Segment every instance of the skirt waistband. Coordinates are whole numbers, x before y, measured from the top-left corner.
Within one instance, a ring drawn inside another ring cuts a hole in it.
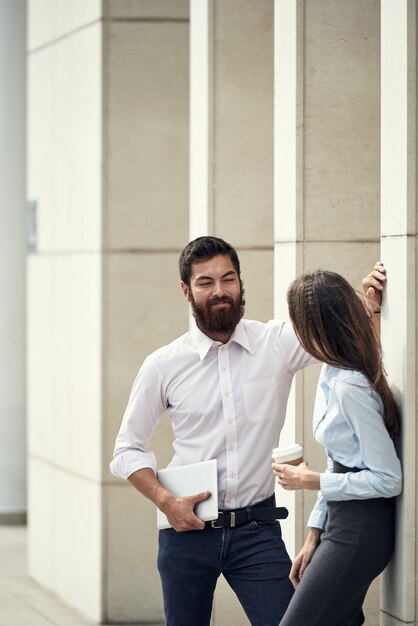
[[[344,465],[334,460],[333,461],[333,472],[336,473],[341,473],[358,472],[363,471],[359,468],[355,467],[351,468]]]

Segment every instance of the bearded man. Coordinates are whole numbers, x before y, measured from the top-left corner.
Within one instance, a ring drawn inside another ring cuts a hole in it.
[[[179,265],[182,292],[192,308],[195,324],[190,331],[146,358],[135,381],[117,439],[111,469],[114,475],[128,479],[137,490],[152,501],[167,517],[172,528],[159,530],[158,566],[162,585],[167,626],[209,626],[216,581],[221,573],[236,593],[252,626],[278,626],[294,591],[289,576],[291,562],[283,542],[274,493],[274,478],[271,467],[271,451],[277,444],[285,416],[287,402],[294,373],[314,361],[301,347],[291,325],[281,321],[261,322],[242,319],[244,308],[244,295],[238,255],[231,245],[216,237],[204,236],[191,241],[180,254]],[[165,490],[156,478],[156,456],[148,450],[149,441],[160,418],[166,410],[172,423],[175,453],[170,465],[183,465],[213,459],[217,459],[219,516],[215,522],[204,522],[194,514],[195,505],[208,497],[208,492],[180,498]],[[363,281],[363,288],[378,300],[385,269],[380,266]]]

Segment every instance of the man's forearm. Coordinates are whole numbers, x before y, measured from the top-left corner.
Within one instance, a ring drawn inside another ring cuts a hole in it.
[[[194,514],[194,507],[200,502],[208,498],[211,493],[205,492],[185,497],[177,497],[162,487],[157,478],[154,472],[151,468],[144,468],[135,472],[128,477],[129,482],[143,495],[153,502],[167,517],[168,521],[176,531],[201,530],[205,527],[205,523]]]
[[[129,482],[143,495],[153,502],[156,506],[162,510],[169,499],[175,497],[161,486],[154,472],[151,468],[144,468],[135,472],[128,477]]]

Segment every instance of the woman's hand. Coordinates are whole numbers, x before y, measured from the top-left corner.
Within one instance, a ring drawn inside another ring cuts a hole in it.
[[[311,489],[317,490],[320,489],[320,474],[309,470],[306,460],[305,461],[296,466],[288,464],[281,464],[273,463],[272,465],[273,471],[277,478],[277,482],[286,490]]]
[[[382,262],[377,262],[372,270],[362,281],[363,290],[372,312],[379,312],[382,302],[382,295],[387,282],[386,269]]]
[[[319,544],[322,531],[323,530],[311,527],[304,545],[294,560],[289,577],[295,589],[296,589],[300,582],[306,569],[310,562]]]

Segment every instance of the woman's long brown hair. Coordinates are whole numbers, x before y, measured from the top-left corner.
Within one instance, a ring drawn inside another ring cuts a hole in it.
[[[318,270],[301,275],[290,285],[287,296],[290,317],[296,333],[304,349],[319,360],[335,367],[360,371],[367,377],[372,387],[381,397],[384,407],[384,419],[388,432],[392,435],[398,432],[400,419],[398,406],[387,382],[382,362],[381,346],[371,319],[371,314],[350,284],[341,276],[333,272]]]

